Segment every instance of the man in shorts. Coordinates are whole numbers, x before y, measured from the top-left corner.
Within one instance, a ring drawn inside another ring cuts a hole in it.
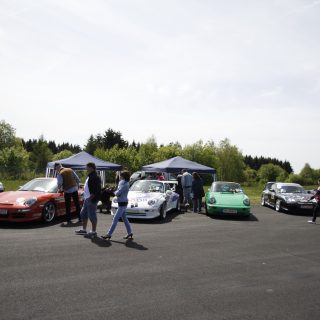
[[[75,231],[76,234],[83,235],[87,235],[91,237],[95,237],[97,235],[96,231],[97,223],[97,204],[99,200],[101,191],[101,180],[96,171],[96,167],[94,163],[91,162],[86,165],[87,173],[88,171],[88,176],[85,182],[84,189],[84,201],[83,206],[80,213],[82,220],[82,229]],[[91,232],[87,232],[87,227],[88,219],[90,219],[92,226]]]

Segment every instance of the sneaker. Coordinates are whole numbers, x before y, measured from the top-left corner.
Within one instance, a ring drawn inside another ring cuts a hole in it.
[[[86,234],[91,237],[96,237],[97,236],[97,232],[95,231],[91,231]]]
[[[79,235],[83,235],[87,234],[87,231],[83,229],[81,229],[74,232]]]
[[[309,220],[308,223],[315,224],[316,224],[316,222],[312,220]]]

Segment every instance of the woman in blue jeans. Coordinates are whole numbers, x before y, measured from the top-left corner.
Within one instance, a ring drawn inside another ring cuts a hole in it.
[[[133,235],[130,223],[129,222],[125,212],[128,202],[128,197],[130,173],[127,171],[122,171],[120,174],[120,181],[117,189],[115,193],[116,198],[117,196],[118,208],[113,218],[113,220],[112,224],[110,228],[105,236],[102,236],[102,238],[108,240],[111,238],[114,231],[120,218],[124,221],[127,232],[127,235],[123,238],[126,239],[133,239]]]

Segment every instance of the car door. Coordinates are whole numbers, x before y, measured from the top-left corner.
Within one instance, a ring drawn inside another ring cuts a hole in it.
[[[276,197],[276,184],[273,184],[270,188],[269,192],[268,193],[268,201],[269,205],[273,206],[275,205]]]

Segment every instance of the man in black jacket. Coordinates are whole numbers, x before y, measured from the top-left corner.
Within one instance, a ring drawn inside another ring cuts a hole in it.
[[[96,167],[94,163],[91,162],[86,165],[86,167],[88,174],[84,187],[84,201],[83,206],[81,210],[82,225],[82,229],[76,231],[76,234],[85,235],[87,234],[94,237],[98,234],[96,233],[97,221],[97,204],[99,200],[101,191],[101,180],[96,171]],[[88,217],[92,224],[92,230],[87,233],[87,227]]]

